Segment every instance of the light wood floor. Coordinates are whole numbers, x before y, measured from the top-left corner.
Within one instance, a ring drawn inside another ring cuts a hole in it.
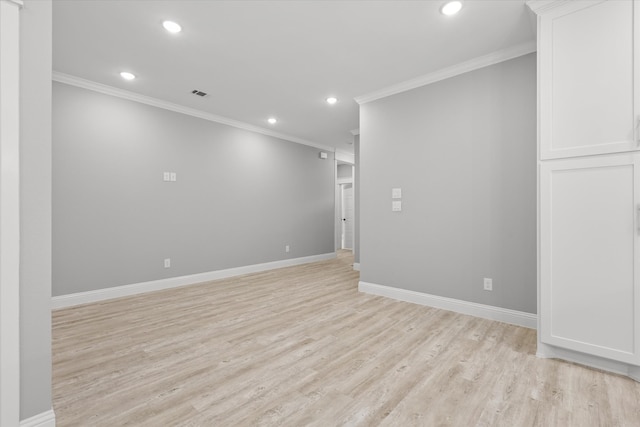
[[[640,385],[629,379],[558,361],[535,358],[536,331],[497,322],[357,293],[358,273],[351,269],[352,258],[343,252],[339,259],[55,311],[53,315],[53,403],[59,426],[311,426],[359,425],[364,426],[640,426]]]

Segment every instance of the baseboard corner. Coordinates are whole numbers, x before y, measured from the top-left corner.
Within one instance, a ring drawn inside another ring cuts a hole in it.
[[[19,427],[55,427],[56,425],[55,414],[52,408],[49,410],[31,417],[24,420],[20,421]]]

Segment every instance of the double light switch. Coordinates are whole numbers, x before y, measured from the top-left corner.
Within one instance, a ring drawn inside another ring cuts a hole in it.
[[[392,211],[394,212],[398,212],[402,211],[402,203],[400,199],[402,198],[402,192],[401,188],[392,188]]]

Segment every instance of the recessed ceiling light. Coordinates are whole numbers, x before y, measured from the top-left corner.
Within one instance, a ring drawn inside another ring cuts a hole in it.
[[[338,99],[335,97],[328,97],[326,100],[327,103],[331,105],[337,103]]]
[[[132,80],[136,78],[137,77],[133,74],[129,72],[124,72],[124,71],[120,73],[120,75],[123,79],[128,80]]]
[[[271,117],[267,120],[269,124],[273,124],[272,125],[277,123],[277,119],[273,117]]]
[[[454,1],[449,1],[444,4],[441,8],[440,10],[442,14],[449,16],[454,15],[459,12],[462,8],[463,4],[462,5],[462,1],[456,0]]]
[[[182,28],[178,23],[171,21],[164,21],[162,24],[164,28],[168,31],[172,33],[179,33],[182,29]]]

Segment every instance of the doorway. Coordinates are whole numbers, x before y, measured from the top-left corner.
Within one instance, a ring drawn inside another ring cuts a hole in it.
[[[335,210],[335,251],[342,250],[355,251],[355,192],[354,167],[353,163],[337,159],[336,162]]]
[[[354,217],[354,191],[352,182],[351,183],[341,185],[341,218],[342,222],[341,231],[341,248],[344,249],[353,250],[354,242],[354,225],[353,221]]]
[[[352,161],[347,162],[346,160],[336,159],[335,214],[335,231],[334,245],[337,251],[342,250],[355,251],[356,226],[355,207],[356,194],[355,189],[356,184],[355,179],[355,167]]]

